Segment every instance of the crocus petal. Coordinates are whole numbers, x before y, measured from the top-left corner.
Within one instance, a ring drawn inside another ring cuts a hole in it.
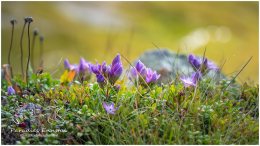
[[[202,60],[201,62],[201,59],[192,54],[191,53],[188,57],[188,60],[191,65],[197,70],[200,68]]]
[[[96,76],[98,84],[99,83],[103,83],[105,81],[105,77],[104,79],[103,75],[99,74],[97,75]]]
[[[69,59],[65,59],[64,61],[64,65],[65,69],[70,69],[70,65],[71,66],[68,60]]]
[[[115,64],[111,70],[113,75],[113,76],[118,77],[122,74],[123,70],[123,67],[121,63],[116,63],[118,64]]]
[[[196,86],[196,82],[198,81],[194,81],[191,77],[186,77],[182,76],[180,79],[183,83],[185,87],[194,86]]]
[[[218,69],[219,71],[219,68],[216,64],[211,61],[208,61],[206,66],[207,66],[208,69],[217,71]]]
[[[131,67],[130,71],[130,75],[135,78],[138,76],[137,70],[133,67]]]
[[[114,113],[118,110],[118,106],[117,108],[114,107],[114,103],[108,104],[104,102],[102,103],[104,108],[108,114],[116,114]]]
[[[91,70],[94,74],[98,75],[96,74],[100,74],[99,67],[98,65],[93,65],[91,66]]]
[[[80,59],[79,68],[79,72],[85,72],[88,68],[89,70],[89,66],[88,63],[84,60],[86,59],[82,58]]]
[[[136,68],[139,73],[143,72],[142,71],[145,67],[145,66],[139,59],[136,65]]]
[[[147,68],[146,72],[147,70],[146,75],[146,82],[149,83],[154,83],[159,79],[160,75],[158,74],[156,73],[158,72],[151,70],[153,69]]]
[[[121,63],[120,60],[120,54],[116,54],[118,55],[113,59],[112,64],[112,66],[116,64]]]
[[[106,103],[104,102],[102,103],[104,108],[107,109],[108,107]]]
[[[133,67],[130,68],[130,74],[129,72],[128,77],[131,81],[135,82],[134,81],[138,79],[138,75],[137,70]]]

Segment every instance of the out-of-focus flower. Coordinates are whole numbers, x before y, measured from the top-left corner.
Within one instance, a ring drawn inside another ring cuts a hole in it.
[[[88,62],[83,58],[80,59],[79,67],[77,68],[79,68],[79,72],[82,73],[87,73],[85,72],[90,73],[91,73],[91,64]]]
[[[65,59],[64,61],[64,65],[65,69],[71,70],[75,70],[77,73],[79,70],[79,68],[77,64],[75,64],[71,65],[68,60],[69,59]]]
[[[219,67],[214,63],[211,61],[207,61],[207,68],[210,70],[219,71]]]
[[[191,53],[188,57],[188,60],[191,65],[197,70],[200,68],[202,61],[201,63],[201,59],[196,57],[192,54]]]
[[[105,102],[103,102],[103,106],[107,113],[110,114],[115,114],[115,113],[118,109],[120,107],[116,107],[115,109],[114,103],[111,103],[109,104]]]
[[[139,84],[143,84],[143,82],[147,82],[145,83],[150,84],[156,83],[156,82],[160,77],[160,75],[156,73],[158,72],[151,70],[153,69],[147,68],[139,59],[137,63],[135,66],[136,67],[131,67],[130,72],[129,78],[130,80],[135,82],[139,82]]]
[[[14,95],[15,93],[15,91],[12,86],[8,86],[8,87],[7,91],[8,95]]]
[[[130,72],[130,77],[129,75],[130,80],[135,81],[133,80],[138,80],[139,76],[140,76],[144,79],[145,79],[147,70],[146,66],[139,60],[138,61],[135,66],[136,67],[131,67]]]
[[[195,72],[189,77],[182,76],[180,79],[183,83],[185,87],[194,86],[196,86],[198,81],[200,80],[202,76],[201,74],[202,73],[198,71],[196,72]]]
[[[152,83],[156,83],[157,79],[158,80],[160,76],[159,73],[158,75],[156,71],[152,71],[149,67],[146,72],[147,72],[146,75],[146,81],[149,85],[149,82],[151,84]]]
[[[147,70],[146,66],[139,60],[136,65],[136,69],[139,74],[144,77],[146,76]]]
[[[91,68],[92,64],[88,62],[83,58],[81,58],[79,64],[78,68],[79,78],[81,82],[86,81],[84,80],[89,80],[91,76],[92,72]]]
[[[188,57],[188,60],[190,64],[191,64],[195,71],[199,70],[203,73],[205,73],[210,70],[215,70],[215,71],[219,70],[218,66],[211,61],[210,61],[206,58],[202,59],[204,58],[201,58],[197,57],[192,54],[191,53]]]

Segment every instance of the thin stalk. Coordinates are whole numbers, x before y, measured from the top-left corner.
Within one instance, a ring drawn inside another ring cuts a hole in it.
[[[232,79],[228,84],[222,91],[221,95],[222,97],[222,95],[227,88],[233,83],[240,73],[241,73],[251,60],[253,56],[251,56],[244,66],[240,69],[240,70]]]
[[[12,24],[11,38],[10,46],[8,56],[8,62],[9,66],[11,64],[10,61],[11,63],[10,58],[11,52],[13,40],[14,26],[14,24]]]
[[[26,77],[27,89],[28,87],[28,77],[29,77],[28,73],[30,58],[30,21],[28,24],[28,57],[27,62],[26,73]]]
[[[11,75],[12,78],[13,76],[13,75],[12,71],[10,58],[11,54],[12,47],[13,41],[14,27],[15,20],[11,20],[12,28],[11,35],[11,39],[9,51],[8,56],[8,63],[10,67]]]
[[[20,40],[20,49],[21,53],[20,51],[21,55],[20,53],[21,57],[21,66],[22,78],[24,78],[24,74],[23,65],[23,45],[22,47],[23,43],[22,45],[23,36],[26,24],[28,23],[25,21],[22,31],[22,32]]]
[[[42,36],[40,36],[40,67],[43,67],[43,45],[44,37]]]
[[[32,70],[34,71],[35,68],[34,63],[34,51],[35,43],[35,39],[38,33],[37,30],[34,30],[33,41],[32,39],[31,53],[31,60]]]

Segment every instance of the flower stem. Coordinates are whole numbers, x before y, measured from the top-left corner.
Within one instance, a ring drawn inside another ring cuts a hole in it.
[[[13,77],[13,75],[11,67],[11,63],[10,59],[12,46],[13,40],[14,27],[14,23],[10,23],[12,24],[12,28],[11,39],[9,51],[8,56],[8,63],[10,67],[11,71],[11,77]]]
[[[31,63],[32,69],[34,72],[35,67],[34,69],[34,51],[35,43],[35,39],[37,35],[37,33],[35,33],[36,29],[34,32],[32,43],[31,50]]]
[[[44,37],[42,36],[40,36],[40,67],[43,67],[43,45]]]
[[[26,70],[26,77],[27,89],[28,87],[28,79],[29,75],[28,77],[28,71],[30,59],[30,21],[28,24],[28,56]]]
[[[21,57],[21,66],[22,78],[24,78],[24,74],[23,65],[23,50],[22,46],[23,48],[22,44],[23,36],[25,28],[27,22],[25,21],[24,25],[23,26],[22,32],[20,40],[20,51],[21,55],[20,53]]]

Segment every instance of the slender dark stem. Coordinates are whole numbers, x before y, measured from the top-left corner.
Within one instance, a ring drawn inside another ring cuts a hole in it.
[[[43,67],[43,45],[44,37],[42,36],[40,36],[40,67]]]
[[[28,87],[28,79],[29,75],[28,77],[28,71],[30,59],[30,23],[28,23],[28,57],[27,62],[26,73],[26,77],[27,89]]]
[[[13,40],[14,26],[14,24],[12,24],[12,30],[11,37],[11,41],[8,55],[8,62],[9,66],[11,63],[10,62],[10,58],[12,46]]]
[[[25,22],[23,28],[20,40],[20,45],[21,53],[20,51],[21,55],[21,66],[22,78],[24,78],[24,74],[23,65],[23,50],[22,46],[23,48],[22,44],[23,36],[25,28],[27,22]]]
[[[34,54],[35,40],[36,36],[34,33],[33,37],[31,51],[31,63],[33,71],[34,71]]]
[[[9,51],[8,56],[8,63],[11,69],[11,63],[10,59],[12,46],[13,40],[14,26],[14,24],[12,24],[12,28],[11,39]],[[13,77],[12,68],[11,70],[11,77]]]

